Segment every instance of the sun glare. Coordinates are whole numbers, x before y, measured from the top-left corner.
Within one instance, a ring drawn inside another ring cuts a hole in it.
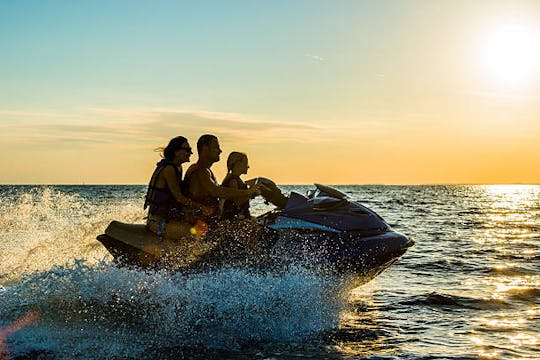
[[[537,27],[524,23],[511,22],[499,25],[486,33],[479,48],[480,65],[481,65],[489,79],[497,83],[506,87],[521,87],[533,81],[539,75],[540,59],[540,33]]]

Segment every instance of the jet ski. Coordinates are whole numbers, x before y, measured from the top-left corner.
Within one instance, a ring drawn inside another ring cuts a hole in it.
[[[157,269],[180,270],[214,269],[226,266],[249,266],[257,268],[286,268],[292,266],[299,266],[334,272],[360,275],[366,282],[378,275],[405,253],[415,243],[412,239],[395,231],[376,213],[337,189],[317,183],[306,195],[293,191],[285,197],[271,180],[261,178],[268,191],[262,194],[266,200],[274,204],[276,208],[255,218],[263,229],[258,242],[261,250],[255,255],[248,251],[232,237],[224,238],[208,233],[205,240],[180,244],[170,240],[161,240],[143,225],[127,224],[115,221],[111,222],[103,234],[96,237],[109,251],[118,265]]]

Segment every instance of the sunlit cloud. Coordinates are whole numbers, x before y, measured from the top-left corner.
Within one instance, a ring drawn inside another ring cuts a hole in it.
[[[155,108],[147,109],[139,108],[123,109],[101,108],[92,107],[87,110],[90,112],[110,117],[123,118],[130,118],[134,120],[143,119],[157,118],[166,114],[187,115],[203,118],[212,119],[246,121],[247,119],[245,115],[237,113],[208,111],[206,110],[185,110],[170,108]]]
[[[33,150],[44,149],[50,150],[53,149],[58,150],[68,148],[72,149],[75,148],[86,148],[104,144],[112,144],[115,139],[105,138],[96,138],[81,136],[71,136],[51,135],[43,134],[41,135],[33,134],[22,136],[11,136],[8,138],[9,142],[21,146],[30,146]],[[0,136],[0,138],[4,143],[8,142],[5,137]]]
[[[179,110],[167,108],[131,110],[105,109],[94,109],[90,111],[109,117],[117,116],[122,118],[128,116],[139,121],[134,126],[138,127],[139,131],[149,136],[166,137],[182,134],[194,139],[204,133],[213,133],[226,141],[239,141],[247,143],[310,142],[321,139],[325,129],[311,124],[296,122],[285,122],[261,120],[254,119],[246,115],[237,113],[217,112],[202,110]]]
[[[131,147],[144,148],[159,146],[172,137],[182,135],[195,142],[198,137],[205,133],[216,134],[223,143],[235,143],[264,145],[269,144],[325,144],[332,143],[339,139],[339,144],[358,144],[358,133],[364,138],[384,139],[385,131],[394,126],[397,121],[405,118],[414,121],[426,122],[430,116],[423,113],[395,114],[386,112],[380,113],[366,114],[345,126],[335,126],[314,124],[307,122],[296,122],[262,119],[246,114],[230,112],[221,112],[196,109],[191,110],[168,108],[103,108],[93,107],[76,112],[71,118],[69,113],[52,121],[44,123],[36,119],[25,118],[18,121],[0,123],[0,137],[4,142],[59,147],[94,147],[106,144],[127,145]]]
[[[306,142],[310,142],[320,137],[321,128],[312,125],[301,123],[270,122],[264,121],[249,121],[219,117],[214,117],[202,116],[196,113],[189,114],[183,113],[165,113],[157,120],[151,124],[156,131],[169,134],[176,132],[186,131],[190,133],[199,135],[203,133],[215,133],[225,140],[230,141],[249,143],[280,143],[293,141]]]
[[[325,140],[332,129],[301,122],[291,122],[260,120],[244,114],[198,110],[180,110],[167,108],[147,109],[123,109],[89,108],[84,114],[79,114],[68,122],[57,118],[54,123],[49,122],[45,124],[37,120],[26,119],[1,125],[2,133],[1,137],[12,143],[30,143],[36,145],[59,145],[88,146],[107,143],[158,144],[173,136],[182,135],[194,140],[204,133],[213,133],[219,136],[223,141],[262,144],[292,142],[310,143]]]
[[[85,120],[77,118],[65,114],[63,115],[70,120],[66,120],[61,117],[55,117],[54,124],[51,121],[43,122],[41,117],[34,119],[23,118],[18,121],[5,121],[0,124],[0,139],[4,144],[23,145],[30,145],[41,149],[49,147],[51,149],[74,148],[93,147],[100,144],[117,143],[123,142],[128,143],[144,142],[148,137],[148,133],[143,133],[139,127],[116,121],[109,121],[105,119],[100,119],[90,118]]]
[[[121,130],[113,128],[109,126],[82,125],[62,124],[53,124],[51,125],[43,125],[39,127],[42,130],[48,130],[53,132],[72,133],[101,134],[99,135],[110,134],[117,134]]]

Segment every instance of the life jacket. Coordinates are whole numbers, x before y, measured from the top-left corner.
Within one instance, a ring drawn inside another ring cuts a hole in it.
[[[217,221],[219,217],[219,199],[209,194],[201,195],[195,195],[191,193],[192,178],[193,174],[199,171],[209,170],[212,181],[217,185],[219,185],[212,171],[208,168],[201,166],[198,162],[191,165],[186,172],[184,180],[184,195],[188,197],[193,201],[213,209],[213,215],[207,216],[204,220],[208,222],[213,223]]]
[[[183,186],[181,169],[166,158],[157,163],[149,184],[144,205],[144,209],[149,208],[149,214],[158,216],[163,218],[167,221],[172,220],[183,220],[183,205],[177,202],[172,193],[168,187],[162,188],[158,187],[155,185],[160,174],[165,167],[170,166],[174,168],[176,176],[176,180],[182,189]]]
[[[232,200],[225,200],[223,205],[222,218],[225,219],[248,218],[247,219],[251,218],[249,207],[249,199],[246,199],[246,201],[240,204],[239,204]],[[239,176],[229,173],[222,182],[222,186],[229,187],[231,181],[235,180],[240,190],[247,190],[248,186],[243,182]]]

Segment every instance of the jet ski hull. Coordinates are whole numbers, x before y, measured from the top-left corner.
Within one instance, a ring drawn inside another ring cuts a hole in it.
[[[376,235],[366,236],[353,232],[346,232],[337,234],[320,231],[288,230],[279,232],[279,240],[271,251],[271,257],[279,259],[287,259],[291,263],[300,264],[307,267],[312,267],[342,274],[348,273],[362,276],[367,282],[385,270],[405,253],[408,248],[414,245],[414,241],[404,235],[394,231],[386,231]],[[289,241],[293,238],[297,241]]]
[[[183,271],[205,270],[228,266],[237,266],[259,268],[283,269],[293,266],[301,266],[339,274],[354,274],[362,277],[363,282],[367,282],[382,272],[400,257],[414,242],[405,236],[393,231],[388,231],[377,235],[362,237],[353,233],[344,233],[334,234],[320,231],[290,230],[266,230],[260,242],[265,242],[267,249],[262,255],[254,257],[236,244],[231,247],[231,242],[226,240],[222,243],[211,247],[196,259],[188,262],[175,249],[174,242],[161,240],[153,233],[145,229],[144,225],[135,225],[112,221],[104,233],[96,237],[113,257],[115,263],[120,266],[160,270]]]
[[[210,230],[204,239],[193,238],[176,241],[160,239],[143,225],[124,224],[113,220],[102,235],[96,237],[109,251],[118,265],[177,271],[184,270],[214,269],[225,266],[282,269],[297,265],[342,274],[346,273],[359,275],[366,282],[381,273],[401,256],[414,244],[413,240],[395,231],[376,213],[359,203],[349,199],[347,195],[332,187],[316,184],[316,188],[306,196],[292,191],[287,198],[279,193],[276,209],[260,216],[256,219],[262,229],[262,235],[257,239],[258,249],[248,249],[233,235],[220,232],[219,227]],[[273,190],[280,191],[275,185]],[[233,222],[226,226],[235,226]],[[239,231],[243,229],[240,224]]]

